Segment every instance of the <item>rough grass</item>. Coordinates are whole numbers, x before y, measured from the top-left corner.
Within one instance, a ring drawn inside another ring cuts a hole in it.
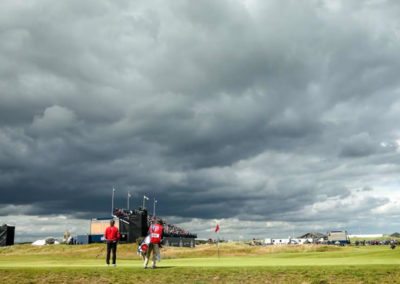
[[[41,247],[24,244],[0,248],[0,257],[5,256],[23,256],[27,255],[46,256],[62,255],[64,257],[68,257],[89,258],[105,256],[105,246],[101,244],[81,245],[77,246],[57,245],[41,246]],[[329,251],[347,251],[347,247],[313,245],[297,246],[251,246],[239,243],[221,243],[219,247],[220,256],[257,256],[269,254],[284,253],[326,252]],[[217,247],[214,243],[213,245],[206,244],[191,248],[164,247],[162,250],[164,258],[185,258],[208,257],[217,256]],[[118,257],[122,259],[130,259],[136,254],[137,244],[120,244],[118,247]]]
[[[345,249],[343,247],[314,245],[300,246],[251,246],[239,243],[224,243],[219,245],[219,250],[220,256],[230,257],[237,256],[258,256],[289,252],[292,253],[316,252],[333,251],[341,251]],[[194,250],[190,248],[165,248],[164,253],[166,258],[175,258],[177,257],[182,258],[191,257],[189,258],[198,257],[211,257],[217,255],[217,248],[215,244],[213,245],[203,245],[199,246]]]
[[[136,255],[136,245],[118,245],[118,268],[106,267],[104,263],[105,252],[104,245],[73,246],[60,245],[56,246],[34,247],[30,245],[17,245],[12,247],[0,248],[0,283],[400,283],[400,249],[391,250],[386,246],[353,247],[317,246],[283,246],[253,247],[241,244],[220,244],[220,258],[217,257],[217,249],[215,245],[204,245],[193,248],[163,248],[162,253],[163,258],[158,269],[154,270],[142,270],[142,260]]]

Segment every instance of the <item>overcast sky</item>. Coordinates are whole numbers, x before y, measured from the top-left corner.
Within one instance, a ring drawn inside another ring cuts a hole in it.
[[[152,1],[44,1],[3,0],[0,5],[0,222],[16,225],[17,241],[46,236],[60,236],[67,228],[74,233],[87,233],[89,218],[110,215],[112,187],[116,188],[116,207],[125,207],[128,191],[132,194],[131,205],[140,206],[144,194],[158,200],[157,214],[205,238],[212,237],[215,224],[219,221],[222,238],[243,239],[255,237],[285,237],[313,231],[325,232],[334,229],[346,229],[351,233],[392,233],[400,230],[400,19],[400,3],[394,0],[324,0]]]

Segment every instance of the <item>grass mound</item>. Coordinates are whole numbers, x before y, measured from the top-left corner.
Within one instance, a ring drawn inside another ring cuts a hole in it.
[[[78,245],[74,246],[60,245],[34,246],[27,244],[17,245],[0,249],[0,256],[22,256],[26,255],[35,256],[62,256],[68,258],[97,258],[105,256],[105,244]],[[285,253],[301,253],[339,251],[345,251],[348,249],[343,247],[314,245],[296,246],[251,246],[239,243],[223,243],[219,245],[219,253],[221,257],[257,256]],[[217,256],[217,245],[213,244],[200,245],[194,248],[163,247],[162,251],[163,257],[167,259],[182,258],[196,258],[213,257]],[[120,244],[118,247],[118,257],[122,259],[132,259],[136,254],[137,248],[137,244]]]

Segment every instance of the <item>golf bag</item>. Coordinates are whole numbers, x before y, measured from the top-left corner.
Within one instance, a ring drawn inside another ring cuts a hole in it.
[[[147,236],[141,243],[138,247],[137,252],[138,255],[142,255],[140,256],[144,259],[150,244],[150,236]]]
[[[141,243],[138,247],[137,252],[138,255],[141,255],[144,261],[147,252],[149,248],[149,247],[151,244],[150,242],[151,238],[149,234]],[[158,254],[156,256],[157,261],[161,261],[161,256],[162,255]],[[160,249],[161,248],[161,244],[159,244]]]

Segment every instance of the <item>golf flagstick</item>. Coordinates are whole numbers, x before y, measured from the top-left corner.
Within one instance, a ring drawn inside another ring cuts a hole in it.
[[[218,259],[220,258],[219,243],[219,231],[220,229],[219,224],[217,224],[215,230],[215,231],[217,235],[217,251]]]

